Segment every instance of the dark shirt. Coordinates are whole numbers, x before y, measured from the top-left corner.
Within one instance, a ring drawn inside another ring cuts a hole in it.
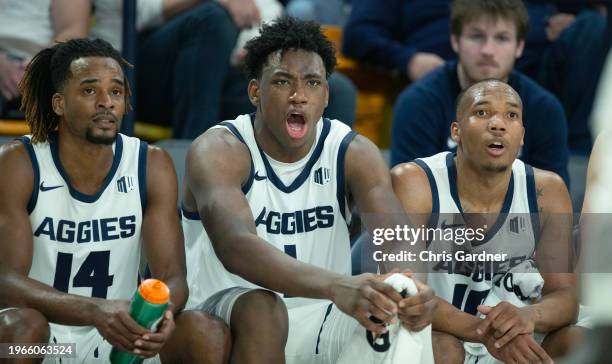
[[[455,119],[456,99],[461,91],[457,73],[457,61],[451,61],[410,86],[400,94],[395,105],[392,129],[391,162],[392,166],[421,157],[427,157],[446,150],[454,150],[456,146],[450,137],[450,124]],[[507,82],[520,94],[523,104],[523,123],[525,128],[524,145],[519,153],[519,159],[535,167],[552,171],[561,176],[568,185],[569,181],[567,166],[569,153],[567,140],[568,136],[566,119],[562,106],[552,94],[521,73],[513,70]]]
[[[398,72],[406,77],[406,68],[409,60],[415,52],[427,52],[434,53],[446,60],[451,60],[456,58],[450,44],[450,20],[451,0],[353,0],[351,14],[343,32],[342,53],[359,61]],[[529,74],[534,75],[540,58],[548,42],[545,31],[547,19],[556,12],[556,6],[541,3],[526,3],[530,19],[530,29],[526,39],[526,48],[516,67],[520,70],[530,70]]]

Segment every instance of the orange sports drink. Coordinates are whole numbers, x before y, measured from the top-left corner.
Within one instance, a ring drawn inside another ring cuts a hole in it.
[[[170,295],[169,287],[162,281],[155,279],[147,279],[141,283],[133,298],[130,308],[130,315],[138,324],[150,330],[154,331],[157,325],[163,316],[168,306]],[[123,364],[142,363],[143,360],[136,355],[113,348],[110,355],[110,362],[113,364]]]

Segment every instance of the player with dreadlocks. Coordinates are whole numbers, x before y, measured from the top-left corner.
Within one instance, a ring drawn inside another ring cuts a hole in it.
[[[220,363],[227,353],[228,331],[224,324],[200,312],[181,312],[188,295],[182,234],[176,212],[177,182],[173,165],[167,153],[135,138],[117,133],[128,107],[129,87],[121,66],[126,63],[115,49],[103,40],[75,39],[43,50],[34,57],[27,68],[20,87],[23,97],[23,106],[32,133],[0,149],[0,244],[0,343],[76,343],[77,363],[108,358],[111,345],[144,358],[159,357],[164,361]],[[157,331],[152,332],[138,325],[129,315],[129,300],[136,290],[141,252],[143,246],[153,277],[163,280],[170,287],[172,305],[165,313]]]

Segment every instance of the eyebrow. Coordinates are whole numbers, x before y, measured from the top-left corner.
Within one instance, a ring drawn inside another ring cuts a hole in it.
[[[473,107],[481,106],[490,104],[490,102],[485,100],[481,100],[483,101],[480,101],[474,104]]]
[[[92,84],[96,83],[100,81],[99,79],[91,78],[89,79],[85,79],[80,82],[80,85],[88,84]],[[110,81],[121,86],[124,86],[124,84],[123,80],[122,80],[114,78]]]
[[[279,70],[280,71],[275,71],[273,72],[273,76],[277,77],[282,76],[280,77],[294,78],[293,75],[285,71]]]
[[[285,71],[275,71],[273,74],[273,76],[279,77],[278,76],[290,78],[295,78],[293,75]],[[319,78],[319,79],[323,77],[323,76],[317,73],[312,72],[304,75],[305,80],[306,79]]]
[[[520,105],[518,103],[510,102],[506,102],[506,104],[510,106],[515,108],[520,109]]]

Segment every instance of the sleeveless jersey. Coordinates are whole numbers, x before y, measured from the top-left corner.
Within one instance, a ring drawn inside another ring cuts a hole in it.
[[[493,284],[500,285],[505,272],[526,260],[534,258],[539,231],[539,221],[533,168],[517,159],[512,163],[512,172],[508,188],[501,210],[492,226],[483,226],[478,235],[474,233],[471,240],[465,239],[458,240],[457,237],[465,234],[466,225],[457,187],[454,154],[450,152],[443,152],[427,158],[417,159],[413,161],[426,172],[432,192],[432,213],[429,223],[429,228],[435,228],[437,232],[448,232],[452,229],[453,237],[449,240],[446,235],[436,234],[428,241],[429,261],[428,283],[435,291],[437,295],[465,312],[476,314],[478,305],[485,300]],[[482,255],[473,260],[469,258],[478,254]],[[481,258],[485,254],[489,254],[487,258]]]
[[[146,201],[146,166],[147,144],[138,139],[119,134],[114,145],[114,157],[111,168],[99,192],[94,195],[83,194],[72,187],[61,164],[55,135],[46,143],[31,143],[29,137],[21,138],[29,154],[34,170],[34,190],[28,205],[28,209],[33,235],[33,257],[29,277],[67,293],[109,299],[130,299],[137,287],[141,248],[141,224]]]
[[[241,115],[236,120],[223,122],[214,127],[226,129],[247,146],[251,156],[250,176],[242,188],[251,209],[258,235],[276,248],[297,259],[337,273],[349,275],[351,271],[351,260],[348,226],[350,212],[345,194],[344,157],[348,146],[356,134],[347,126],[336,120],[321,119],[317,124],[317,137],[309,155],[296,163],[282,163],[271,161],[259,146],[255,138],[252,118],[248,115]],[[210,241],[196,212],[191,212],[183,210],[183,224],[188,264],[188,280],[190,295],[187,307],[194,307],[218,291],[231,287],[256,287],[255,285],[227,271],[216,256]],[[279,176],[299,164],[304,165],[287,185]],[[299,305],[298,300],[290,300]]]

